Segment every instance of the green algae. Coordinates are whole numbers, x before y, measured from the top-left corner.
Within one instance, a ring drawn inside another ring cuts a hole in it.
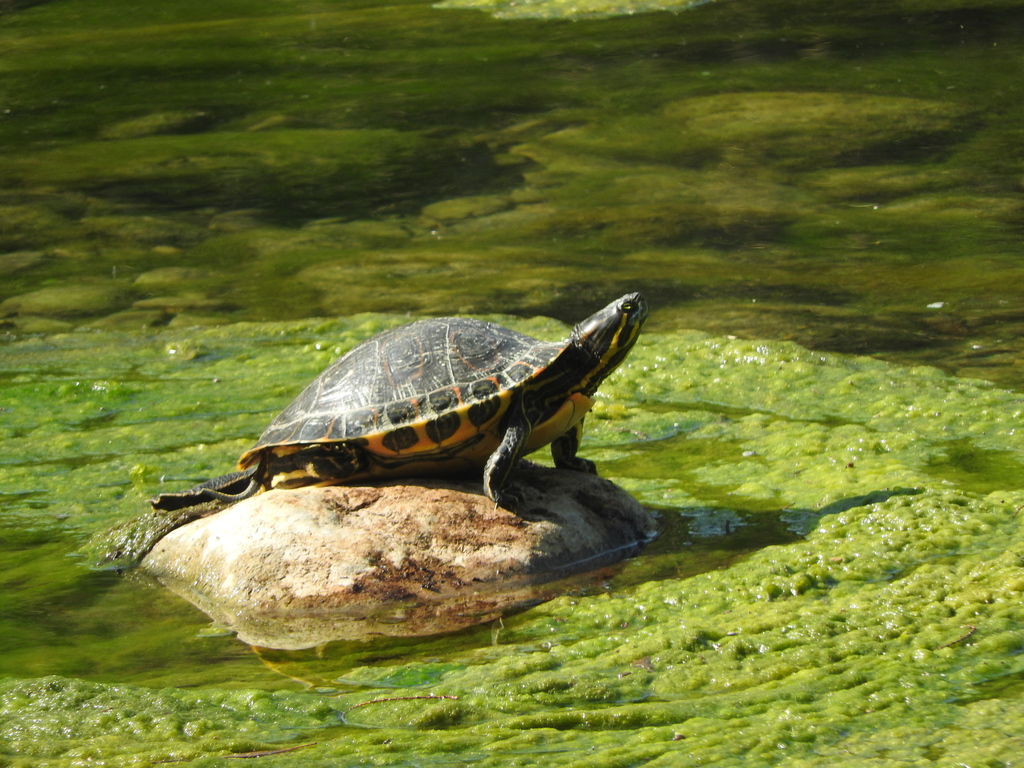
[[[5,727],[4,751],[10,765],[52,765],[109,759],[115,755],[120,765],[147,764],[161,755],[166,759],[195,759],[207,754],[225,754],[250,751],[263,745],[290,740],[297,729],[321,727],[334,712],[323,700],[303,699],[253,691],[239,693],[217,692],[196,696],[174,691],[150,692],[118,686],[103,686],[54,678],[43,678],[37,681],[7,684],[2,698],[5,726],[17,715],[16,728]],[[47,733],[64,732],[66,740],[49,748],[40,748]]]
[[[236,641],[205,630],[193,610],[151,586],[95,572],[64,556],[88,535],[139,512],[154,491],[226,471],[278,408],[333,358],[361,339],[402,319],[367,314],[350,320],[252,324],[179,332],[68,334],[5,344],[0,385],[10,409],[5,413],[2,476],[5,542],[4,669],[41,677],[0,683],[0,725],[7,764],[65,766],[87,758],[130,764],[187,757],[201,765],[221,755],[311,744],[273,759],[285,765],[327,765],[354,753],[362,764],[389,764],[414,754],[429,762],[446,755],[488,766],[522,759],[571,767],[586,749],[588,763],[690,765],[741,758],[758,765],[823,765],[853,751],[868,760],[956,760],[974,751],[1005,756],[1004,736],[1017,730],[1015,684],[1023,672],[1024,541],[1020,532],[1020,394],[928,369],[810,351],[792,343],[733,340],[701,334],[649,334],[603,389],[583,449],[603,470],[661,511],[663,540],[600,589],[588,588],[452,638],[349,644],[294,654],[264,650],[252,657]],[[556,322],[493,317],[532,334],[558,339],[567,329]],[[962,490],[964,456],[999,456],[969,467],[973,493]],[[123,680],[139,684],[106,685],[75,679]],[[46,660],[60,647],[63,664]]]

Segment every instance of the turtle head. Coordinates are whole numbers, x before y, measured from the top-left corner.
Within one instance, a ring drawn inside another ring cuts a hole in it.
[[[648,306],[641,293],[630,293],[618,299],[573,328],[569,343],[587,356],[589,371],[581,379],[579,388],[584,394],[592,395],[604,379],[619,366],[634,345],[648,314]]]

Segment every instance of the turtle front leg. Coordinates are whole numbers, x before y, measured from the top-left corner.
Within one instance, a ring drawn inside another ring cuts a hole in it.
[[[486,462],[484,469],[484,492],[497,505],[513,511],[521,507],[524,500],[520,493],[509,487],[509,479],[516,465],[524,454],[531,430],[531,425],[525,413],[521,397],[515,397],[506,415],[506,428],[501,442]]]
[[[551,445],[551,450],[554,461],[557,468],[584,472],[597,475],[596,466],[593,461],[577,456],[583,432],[583,420],[581,419],[562,435],[554,440]]]

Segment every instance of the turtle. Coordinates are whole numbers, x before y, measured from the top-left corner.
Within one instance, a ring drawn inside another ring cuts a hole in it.
[[[521,501],[508,479],[521,457],[550,443],[556,467],[597,474],[593,461],[577,456],[585,416],[599,385],[629,354],[648,315],[648,305],[640,293],[628,293],[576,325],[564,342],[545,342],[494,323],[475,319],[448,317],[421,320],[383,332],[357,345],[329,366],[271,422],[254,447],[240,456],[238,470],[181,492],[161,494],[150,501],[155,510],[176,510],[213,501],[233,503],[263,490],[344,484],[378,478],[461,476],[482,471],[484,493],[497,504],[514,511]]]

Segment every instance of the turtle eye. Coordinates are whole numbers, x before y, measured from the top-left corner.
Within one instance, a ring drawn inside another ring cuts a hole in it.
[[[639,306],[637,302],[633,300],[629,299],[624,301],[621,306],[622,311],[628,313],[632,313],[638,310]]]

